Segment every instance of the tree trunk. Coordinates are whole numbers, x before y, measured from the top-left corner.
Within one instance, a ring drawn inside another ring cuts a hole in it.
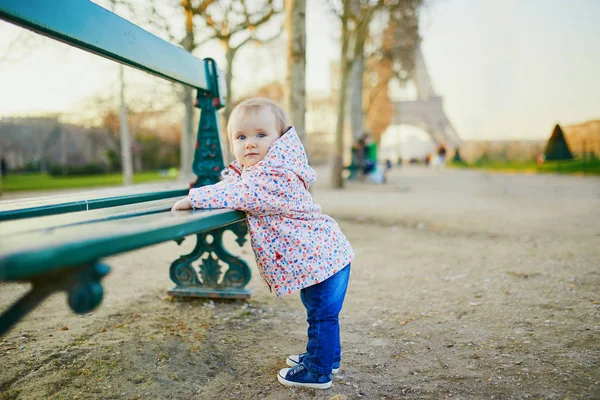
[[[224,44],[226,51],[226,69],[225,76],[227,95],[226,100],[226,104],[224,108],[224,116],[227,121],[229,120],[229,117],[233,108],[233,92],[232,88],[233,68],[233,62],[235,55],[236,51],[227,44]]]
[[[352,66],[351,72],[349,96],[350,96],[350,120],[352,135],[354,141],[358,140],[363,134],[364,121],[363,100],[363,87],[365,63],[364,56],[361,52],[355,59]]]
[[[133,181],[132,149],[128,124],[128,114],[125,99],[124,67],[121,65],[119,70],[120,86],[120,134],[121,154],[121,158],[123,178],[123,185],[131,185]]]
[[[67,172],[68,167],[67,165],[68,161],[67,152],[67,134],[65,130],[60,130],[60,135],[61,153],[60,162],[62,170],[62,175],[67,175],[68,170]]]
[[[193,178],[193,173],[192,168],[194,148],[195,143],[194,138],[195,134],[193,124],[194,117],[193,102],[193,93],[192,89],[186,86],[183,91],[184,116],[180,141],[180,179],[189,180]]]
[[[3,188],[2,179],[5,172],[3,167],[4,167],[5,164],[1,161],[4,161],[3,156],[2,146],[0,144],[0,199],[2,196],[3,192]]]
[[[226,50],[226,68],[225,77],[227,94],[225,107],[223,113],[224,120],[225,122],[223,126],[225,127],[229,120],[229,117],[233,109],[233,92],[232,88],[233,70],[233,63],[237,49],[229,46],[228,43],[223,43]],[[222,129],[222,134],[223,152],[227,159],[228,160],[224,160],[226,166],[233,158],[233,156],[230,141],[226,129]]]
[[[131,185],[133,181],[132,149],[129,129],[128,124],[128,114],[125,99],[124,65],[120,65],[119,68],[120,94],[120,113],[119,117],[120,129],[120,138],[121,160],[123,179],[123,185]],[[112,11],[115,12],[116,4],[116,0],[111,0]]]
[[[195,140],[195,132],[193,124],[194,119],[193,90],[184,85],[182,100],[184,104],[184,117],[180,141],[180,179],[189,180],[193,179],[193,174],[192,167],[194,154]],[[193,23],[193,12],[188,2],[184,1],[181,3],[184,7],[186,20],[186,35],[182,43],[185,50],[191,53],[195,49]]]
[[[286,30],[288,38],[287,49],[287,64],[286,105],[289,115],[290,121],[294,126],[300,138],[306,147],[306,130],[305,125],[306,103],[305,73],[306,69],[306,0],[286,0],[285,4],[286,10]]]
[[[340,57],[340,87],[338,93],[337,118],[334,153],[332,169],[332,179],[331,183],[333,188],[344,188],[343,171],[344,132],[345,113],[347,86],[349,67],[347,59],[349,36],[348,27],[349,11],[350,3],[346,0],[343,3],[342,30],[342,43]]]

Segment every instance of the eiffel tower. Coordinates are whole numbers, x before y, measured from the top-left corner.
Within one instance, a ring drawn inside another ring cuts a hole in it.
[[[442,97],[437,95],[434,91],[423,57],[420,46],[418,46],[415,53],[415,67],[412,78],[417,90],[417,100],[409,101],[396,101],[393,124],[405,124],[419,127],[429,134],[433,141],[437,144],[455,148],[459,146],[462,141],[443,110],[443,104]]]

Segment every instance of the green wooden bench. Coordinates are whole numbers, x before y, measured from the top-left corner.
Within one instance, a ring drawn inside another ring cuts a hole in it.
[[[103,294],[101,280],[111,269],[101,261],[105,257],[172,240],[181,243],[186,236],[195,235],[196,243],[192,252],[179,257],[170,265],[170,276],[176,285],[168,294],[175,296],[246,298],[251,294],[245,287],[251,276],[247,263],[224,249],[222,237],[226,230],[233,231],[240,246],[245,243],[247,232],[244,213],[232,210],[198,210],[182,212],[170,212],[173,202],[187,194],[189,187],[182,187],[145,191],[135,187],[34,199],[26,201],[0,202],[0,286],[12,282],[31,282],[32,289],[0,315],[0,335],[6,332],[19,320],[51,293],[62,290],[67,291],[70,307],[77,313],[89,312],[101,302]],[[196,105],[201,111],[193,167],[197,180],[191,185],[196,187],[217,182],[224,167],[219,132],[218,111],[224,104],[217,66],[212,59],[201,60],[93,3],[79,0],[28,0],[24,1],[0,0],[0,19],[98,55],[196,89]]]

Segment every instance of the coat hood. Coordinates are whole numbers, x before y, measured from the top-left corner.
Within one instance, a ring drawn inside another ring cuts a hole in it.
[[[309,166],[307,156],[303,145],[293,125],[278,139],[272,144],[263,160],[253,166],[245,169],[263,168],[284,169],[291,171],[303,181],[307,189],[317,180],[317,173]],[[241,171],[243,166],[236,160],[230,165]]]

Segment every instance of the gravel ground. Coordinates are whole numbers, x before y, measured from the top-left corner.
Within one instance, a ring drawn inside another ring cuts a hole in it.
[[[249,286],[255,293],[250,301],[175,300],[165,294],[173,286],[168,277],[169,263],[192,248],[192,239],[180,245],[166,243],[106,260],[114,269],[106,279],[104,303],[92,313],[80,317],[69,312],[62,294],[52,296],[0,340],[0,399],[170,399],[443,399],[600,399],[600,178],[589,177],[491,174],[480,171],[435,170],[413,167],[392,170],[386,185],[350,184],[343,192],[327,189],[328,171],[319,169],[321,180],[312,192],[325,211],[336,218],[357,252],[342,318],[343,365],[330,390],[291,389],[281,386],[275,378],[287,355],[303,351],[307,325],[298,294],[279,299],[271,298],[255,273]],[[5,308],[28,287],[23,285],[0,285],[0,309]],[[238,249],[230,236],[228,247],[254,263],[249,245]]]

